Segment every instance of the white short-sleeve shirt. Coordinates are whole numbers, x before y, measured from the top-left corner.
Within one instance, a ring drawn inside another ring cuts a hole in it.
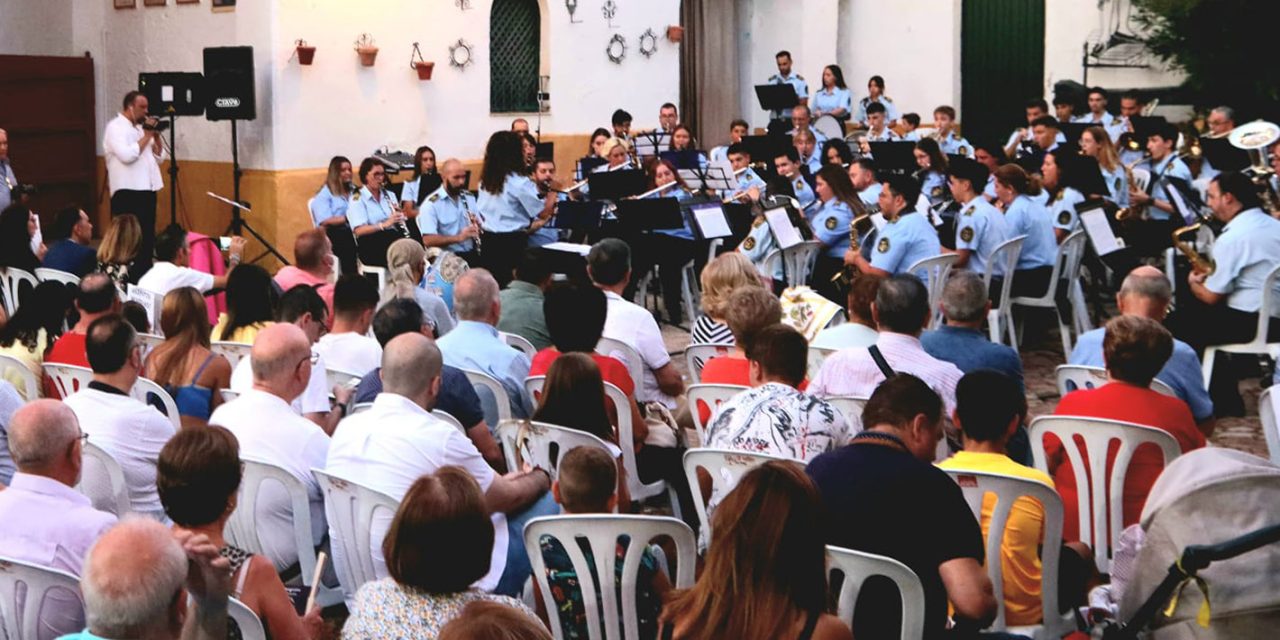
[[[327,413],[331,407],[329,399],[330,390],[325,372],[327,363],[324,357],[317,353],[317,361],[312,366],[312,371],[307,388],[298,398],[293,399],[291,406],[297,414],[320,413]],[[230,389],[238,394],[244,394],[253,388],[253,376],[251,366],[251,358],[242,358],[234,368],[230,383]]]
[[[192,287],[203,293],[214,287],[214,276],[210,274],[186,267],[181,267],[169,262],[156,262],[139,280],[137,286],[162,297],[171,291],[183,287]]]
[[[644,374],[642,383],[637,387],[636,398],[639,403],[654,401],[661,402],[670,408],[675,408],[675,399],[663,393],[658,386],[654,372],[669,363],[671,359],[661,335],[661,331],[653,317],[646,309],[624,299],[616,293],[606,291],[607,305],[607,316],[602,336],[628,344],[638,352],[644,362]]]
[[[315,351],[321,354],[327,366],[337,370],[363,375],[379,367],[383,351],[381,345],[373,338],[352,332],[325,334],[314,346]]]

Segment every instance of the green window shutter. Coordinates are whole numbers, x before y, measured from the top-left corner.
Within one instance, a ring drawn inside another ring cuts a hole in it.
[[[1028,99],[1041,97],[1044,92],[1044,37],[1045,27],[1044,0],[963,0],[962,11],[961,78],[962,82],[961,121],[964,136],[974,143],[995,141],[1002,145],[1013,129],[1025,126],[1024,105]]]
[[[540,14],[537,0],[495,0],[490,15],[490,110],[495,113],[532,112],[538,109],[537,95],[540,65]]]

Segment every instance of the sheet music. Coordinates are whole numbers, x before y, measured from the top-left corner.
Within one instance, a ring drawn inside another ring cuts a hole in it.
[[[543,249],[574,253],[586,257],[591,250],[591,246],[582,244],[563,242],[553,242],[542,246]]]
[[[1099,256],[1103,256],[1123,248],[1112,231],[1104,211],[1100,207],[1079,213],[1082,225]]]
[[[798,231],[791,223],[785,207],[779,207],[764,211],[764,215],[780,248],[785,249],[802,243],[803,239]]]
[[[650,157],[655,156],[670,149],[671,134],[664,132],[650,132],[637,135],[636,141],[636,155],[643,157]]]
[[[708,205],[693,207],[691,211],[704,239],[711,239],[727,237],[733,235],[721,205],[712,203]]]
[[[1198,216],[1196,212],[1188,202],[1184,199],[1183,195],[1175,185],[1169,188],[1165,188],[1165,192],[1176,211],[1180,213],[1186,224],[1190,225],[1198,221]]]

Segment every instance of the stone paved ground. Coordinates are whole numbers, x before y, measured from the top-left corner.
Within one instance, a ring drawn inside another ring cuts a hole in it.
[[[1032,416],[1051,414],[1059,401],[1054,375],[1055,366],[1065,363],[1058,334],[1055,330],[1037,339],[1028,333],[1027,339],[1035,343],[1024,347],[1022,351],[1029,409]],[[1241,389],[1246,405],[1246,417],[1219,419],[1211,443],[1217,446],[1239,449],[1265,458],[1268,454],[1258,415],[1257,400],[1262,388],[1257,377],[1242,382]],[[683,351],[689,343],[689,334],[682,329],[663,324],[663,337],[679,369],[688,376]]]

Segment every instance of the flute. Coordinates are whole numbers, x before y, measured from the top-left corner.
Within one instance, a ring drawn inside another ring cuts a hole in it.
[[[643,199],[660,193],[673,187],[680,187],[679,182],[673,181],[657,187],[647,192],[634,196],[630,196],[629,199]]]

